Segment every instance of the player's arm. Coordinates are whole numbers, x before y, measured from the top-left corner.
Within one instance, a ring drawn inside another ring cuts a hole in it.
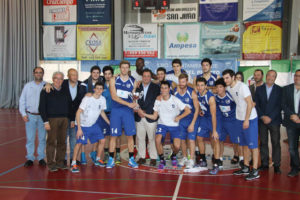
[[[81,128],[80,119],[80,115],[83,111],[83,109],[79,108],[76,113],[76,117],[75,117],[77,124],[77,132],[76,137],[77,139],[83,135],[82,129]]]
[[[191,111],[189,107],[187,106],[185,106],[184,111],[182,114],[178,115],[175,119],[176,122],[178,122],[185,117],[191,113]]]
[[[194,90],[192,93],[192,97],[193,103],[195,110],[195,114],[194,112],[193,118],[188,128],[189,133],[190,132],[193,132],[194,130],[194,126],[199,114],[199,106],[200,108],[197,96]]]
[[[251,95],[250,95],[247,97],[243,99],[246,101],[247,106],[246,110],[246,114],[245,119],[243,125],[243,129],[245,129],[249,128],[249,121],[252,109],[254,105],[253,104]]]
[[[214,97],[212,97],[214,96],[210,97],[209,101],[210,111],[212,118],[212,128],[213,130],[212,135],[213,139],[217,140],[219,138],[218,134],[216,130],[217,125],[216,114],[216,102]]]
[[[173,81],[172,80],[172,85],[171,85],[173,89],[174,90],[177,86],[177,84]]]
[[[113,100],[123,105],[127,106],[131,108],[133,108],[137,107],[137,104],[135,103],[130,103],[125,101],[117,96],[117,92],[115,86],[115,80],[116,79],[112,78],[110,80],[110,84],[109,82],[110,86],[109,89],[111,94],[112,100]]]
[[[104,119],[107,124],[110,124],[110,122],[105,112],[104,111],[103,109],[100,114],[103,119]]]
[[[156,120],[158,117],[158,112],[156,111],[155,110],[153,114],[148,114],[144,113],[144,115],[147,119],[148,118],[152,120]]]

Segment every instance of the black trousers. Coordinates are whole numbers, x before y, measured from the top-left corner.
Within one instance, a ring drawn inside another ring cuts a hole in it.
[[[261,121],[259,121],[259,130],[260,142],[260,146],[261,162],[262,166],[268,166],[269,164],[269,149],[268,145],[269,133],[270,132],[271,141],[272,147],[272,159],[275,167],[280,167],[281,157],[281,153],[280,134],[280,125],[275,125],[265,124]]]

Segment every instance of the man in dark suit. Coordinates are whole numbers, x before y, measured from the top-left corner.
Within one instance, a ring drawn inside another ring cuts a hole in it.
[[[262,70],[260,69],[256,69],[254,72],[253,76],[254,82],[255,80],[254,84],[250,85],[249,87],[251,94],[253,102],[255,102],[255,94],[256,88],[262,85],[263,85],[264,81],[263,83],[263,75],[264,75]]]
[[[282,88],[275,83],[275,81],[278,73],[274,70],[268,70],[266,77],[266,83],[256,88],[255,97],[257,113],[258,113],[259,123],[260,146],[261,162],[262,163],[260,169],[264,170],[269,168],[269,159],[268,136],[270,130],[270,134],[272,146],[272,157],[274,164],[274,173],[280,174],[281,149],[280,142],[280,125],[282,121],[281,112],[281,106]]]
[[[298,175],[299,171],[300,164],[299,159],[299,153],[298,148],[300,132],[300,69],[299,69],[295,71],[294,80],[294,84],[291,84],[283,88],[282,103],[282,108],[284,112],[284,116],[283,125],[286,127],[287,131],[289,147],[290,157],[290,162],[291,170],[288,174],[288,176],[293,177]]]
[[[140,106],[139,110],[135,113],[135,117],[137,132],[138,155],[140,159],[138,161],[139,164],[143,164],[147,161],[145,160],[146,152],[146,133],[148,137],[149,156],[151,160],[150,163],[151,166],[156,166],[156,162],[157,154],[155,143],[155,135],[157,123],[157,120],[152,120],[144,117],[143,112],[149,114],[153,114],[153,109],[155,101],[158,95],[160,95],[160,90],[159,86],[151,82],[151,78],[152,74],[151,70],[145,68],[142,73],[142,83],[136,90],[139,94],[143,93],[143,95],[138,101],[139,106]]]

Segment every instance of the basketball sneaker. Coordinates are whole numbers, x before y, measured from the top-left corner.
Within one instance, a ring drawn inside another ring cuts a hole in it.
[[[134,157],[130,157],[128,165],[129,166],[133,168],[138,168],[138,165],[135,161]]]

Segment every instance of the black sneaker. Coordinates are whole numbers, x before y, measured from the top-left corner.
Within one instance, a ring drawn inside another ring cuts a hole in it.
[[[274,166],[274,173],[277,174],[281,174],[281,171],[279,166]]]
[[[247,166],[242,166],[244,167],[239,170],[233,172],[233,175],[248,175],[250,172],[250,168]]]
[[[214,158],[214,154],[212,154],[212,165],[214,165],[216,161],[215,156]]]
[[[231,164],[238,164],[239,162],[239,156],[234,156],[231,160]]]
[[[33,165],[33,161],[31,160],[27,160],[24,165],[24,167],[29,167]]]
[[[239,163],[240,168],[243,168],[244,166],[244,160],[240,160]]]
[[[44,159],[40,159],[42,160],[39,160],[39,166],[45,167],[46,165],[46,163]]]
[[[48,168],[50,172],[54,172],[58,171],[58,170],[56,166],[53,166]]]
[[[65,170],[69,169],[67,165],[63,164],[64,165],[58,165],[56,166],[58,169]]]
[[[287,176],[292,177],[294,177],[298,175],[299,171],[295,169],[292,169],[288,174]]]
[[[223,161],[221,159],[218,163],[218,166],[220,170],[223,170]]]
[[[196,165],[199,166],[200,166],[201,156],[200,155],[196,155]]]
[[[269,166],[262,165],[257,169],[260,171],[264,171],[269,169]]]
[[[251,172],[245,177],[245,180],[249,180],[248,181],[260,178],[259,170],[258,169],[254,169],[254,167]]]

